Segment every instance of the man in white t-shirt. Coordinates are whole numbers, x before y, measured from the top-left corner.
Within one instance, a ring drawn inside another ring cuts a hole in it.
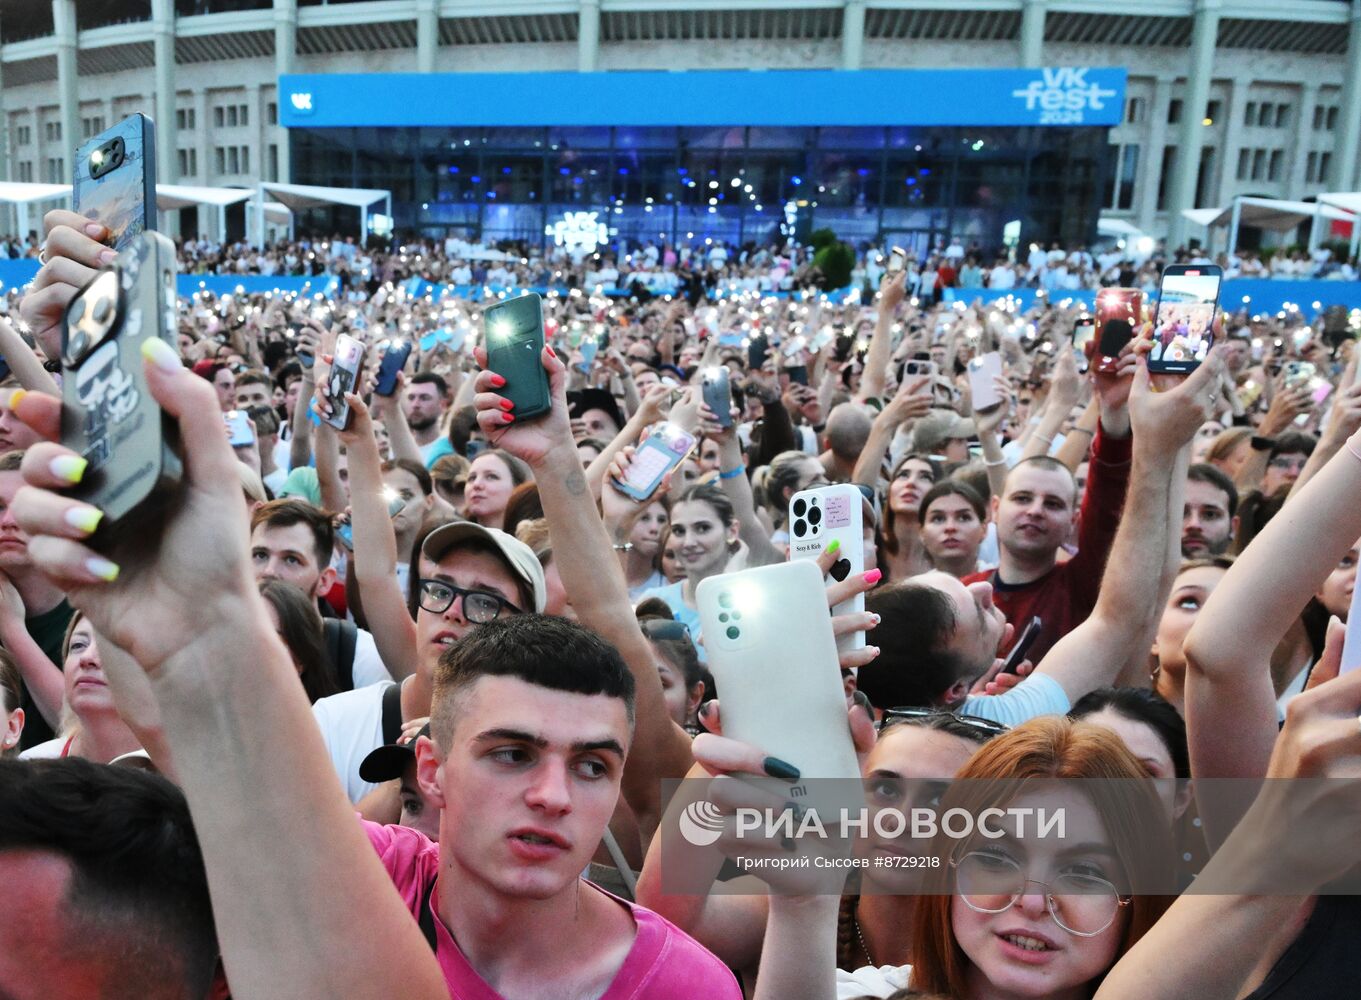
[[[334,530],[330,517],[326,512],[299,498],[291,497],[272,501],[257,508],[251,515],[251,558],[256,580],[277,579],[295,586],[312,599],[321,601],[334,585],[337,577],[330,564],[334,542]],[[379,655],[372,634],[357,628],[353,659],[347,668],[354,689],[393,680]],[[336,664],[343,686],[347,664]]]
[[[470,522],[453,522],[436,529],[423,541],[419,563],[420,601],[416,622],[416,671],[402,682],[393,710],[401,712],[397,722],[429,715],[435,671],[443,652],[474,627],[507,614],[544,611],[548,594],[542,567],[530,548],[509,534]],[[383,734],[384,697],[391,684],[382,684],[321,699],[311,706],[333,764],[352,802],[357,802],[376,786],[362,779],[358,769],[369,752],[392,741]]]

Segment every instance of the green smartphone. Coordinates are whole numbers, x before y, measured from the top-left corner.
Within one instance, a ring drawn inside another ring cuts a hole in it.
[[[513,414],[517,421],[536,417],[547,412],[551,406],[548,379],[541,358],[545,343],[542,303],[539,294],[529,293],[522,296],[501,302],[484,310],[484,341],[488,354],[488,368],[506,379],[506,385],[499,390],[499,394],[514,402]]]

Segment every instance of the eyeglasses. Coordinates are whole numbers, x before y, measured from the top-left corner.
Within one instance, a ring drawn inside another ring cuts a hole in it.
[[[881,719],[878,730],[881,733],[887,728],[896,723],[917,719],[945,719],[984,734],[989,737],[999,735],[1010,731],[1010,727],[992,720],[972,715],[954,713],[931,708],[919,707],[899,707],[886,710]]]
[[[646,637],[650,639],[671,640],[689,639],[690,635],[687,624],[679,621],[660,618],[651,618],[640,621],[640,626]]]
[[[459,596],[463,598],[463,614],[467,621],[476,624],[482,624],[495,620],[507,609],[514,613],[521,613],[520,609],[500,596],[483,591],[463,589],[443,581],[424,579],[419,581],[419,607],[434,614],[443,614]]]
[[[1268,464],[1270,468],[1278,470],[1302,470],[1307,462],[1307,458],[1301,457],[1293,458],[1281,457],[1271,458]]]
[[[1048,910],[1055,921],[1065,931],[1077,937],[1093,937],[1102,933],[1113,923],[1121,908],[1129,905],[1132,899],[1122,896],[1111,882],[1096,875],[1074,871],[1062,872],[1050,884],[1026,878],[1024,869],[1016,859],[999,850],[970,852],[957,860],[950,858],[950,864],[955,869],[956,887],[961,898],[970,908],[979,913],[996,914],[1004,912],[1013,906],[1031,884],[1044,887]]]

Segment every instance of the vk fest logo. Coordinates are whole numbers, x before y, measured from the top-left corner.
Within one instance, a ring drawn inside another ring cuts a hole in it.
[[[1081,124],[1084,120],[1084,113],[1089,110],[1096,111],[1105,109],[1107,100],[1116,96],[1117,91],[1103,88],[1097,83],[1087,81],[1088,68],[1043,68],[1040,78],[1033,80],[1024,88],[1013,91],[1013,97],[1024,101],[1027,112],[1040,112],[1039,124]]]
[[[310,115],[314,111],[312,94],[295,92],[290,95],[290,102],[295,112],[301,115]]]

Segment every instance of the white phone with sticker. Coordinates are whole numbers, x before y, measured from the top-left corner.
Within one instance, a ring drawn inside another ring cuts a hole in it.
[[[1005,401],[994,384],[994,379],[1003,376],[1003,366],[1001,354],[997,352],[990,352],[971,359],[968,363],[967,368],[973,410],[979,413],[999,406]]]
[[[1351,604],[1345,630],[1343,650],[1339,668],[1339,675],[1347,673],[1361,667],[1361,587],[1356,587],[1353,591]]]
[[[864,572],[863,500],[860,491],[852,484],[836,484],[800,491],[791,497],[788,524],[790,540],[790,560],[816,560],[834,540],[839,543],[839,557],[832,567],[825,582],[840,581]],[[858,631],[836,638],[838,651],[845,652],[863,649],[865,645],[865,632]],[[832,615],[863,613],[865,608],[864,594],[857,595],[832,607]]]
[[[822,576],[813,564],[799,560],[710,577],[697,585],[696,598],[710,668],[720,693],[723,735],[760,747],[763,752],[796,766],[801,780],[831,778],[858,779],[859,771],[849,728],[847,706]],[[783,796],[798,798],[787,783],[780,782]]]

